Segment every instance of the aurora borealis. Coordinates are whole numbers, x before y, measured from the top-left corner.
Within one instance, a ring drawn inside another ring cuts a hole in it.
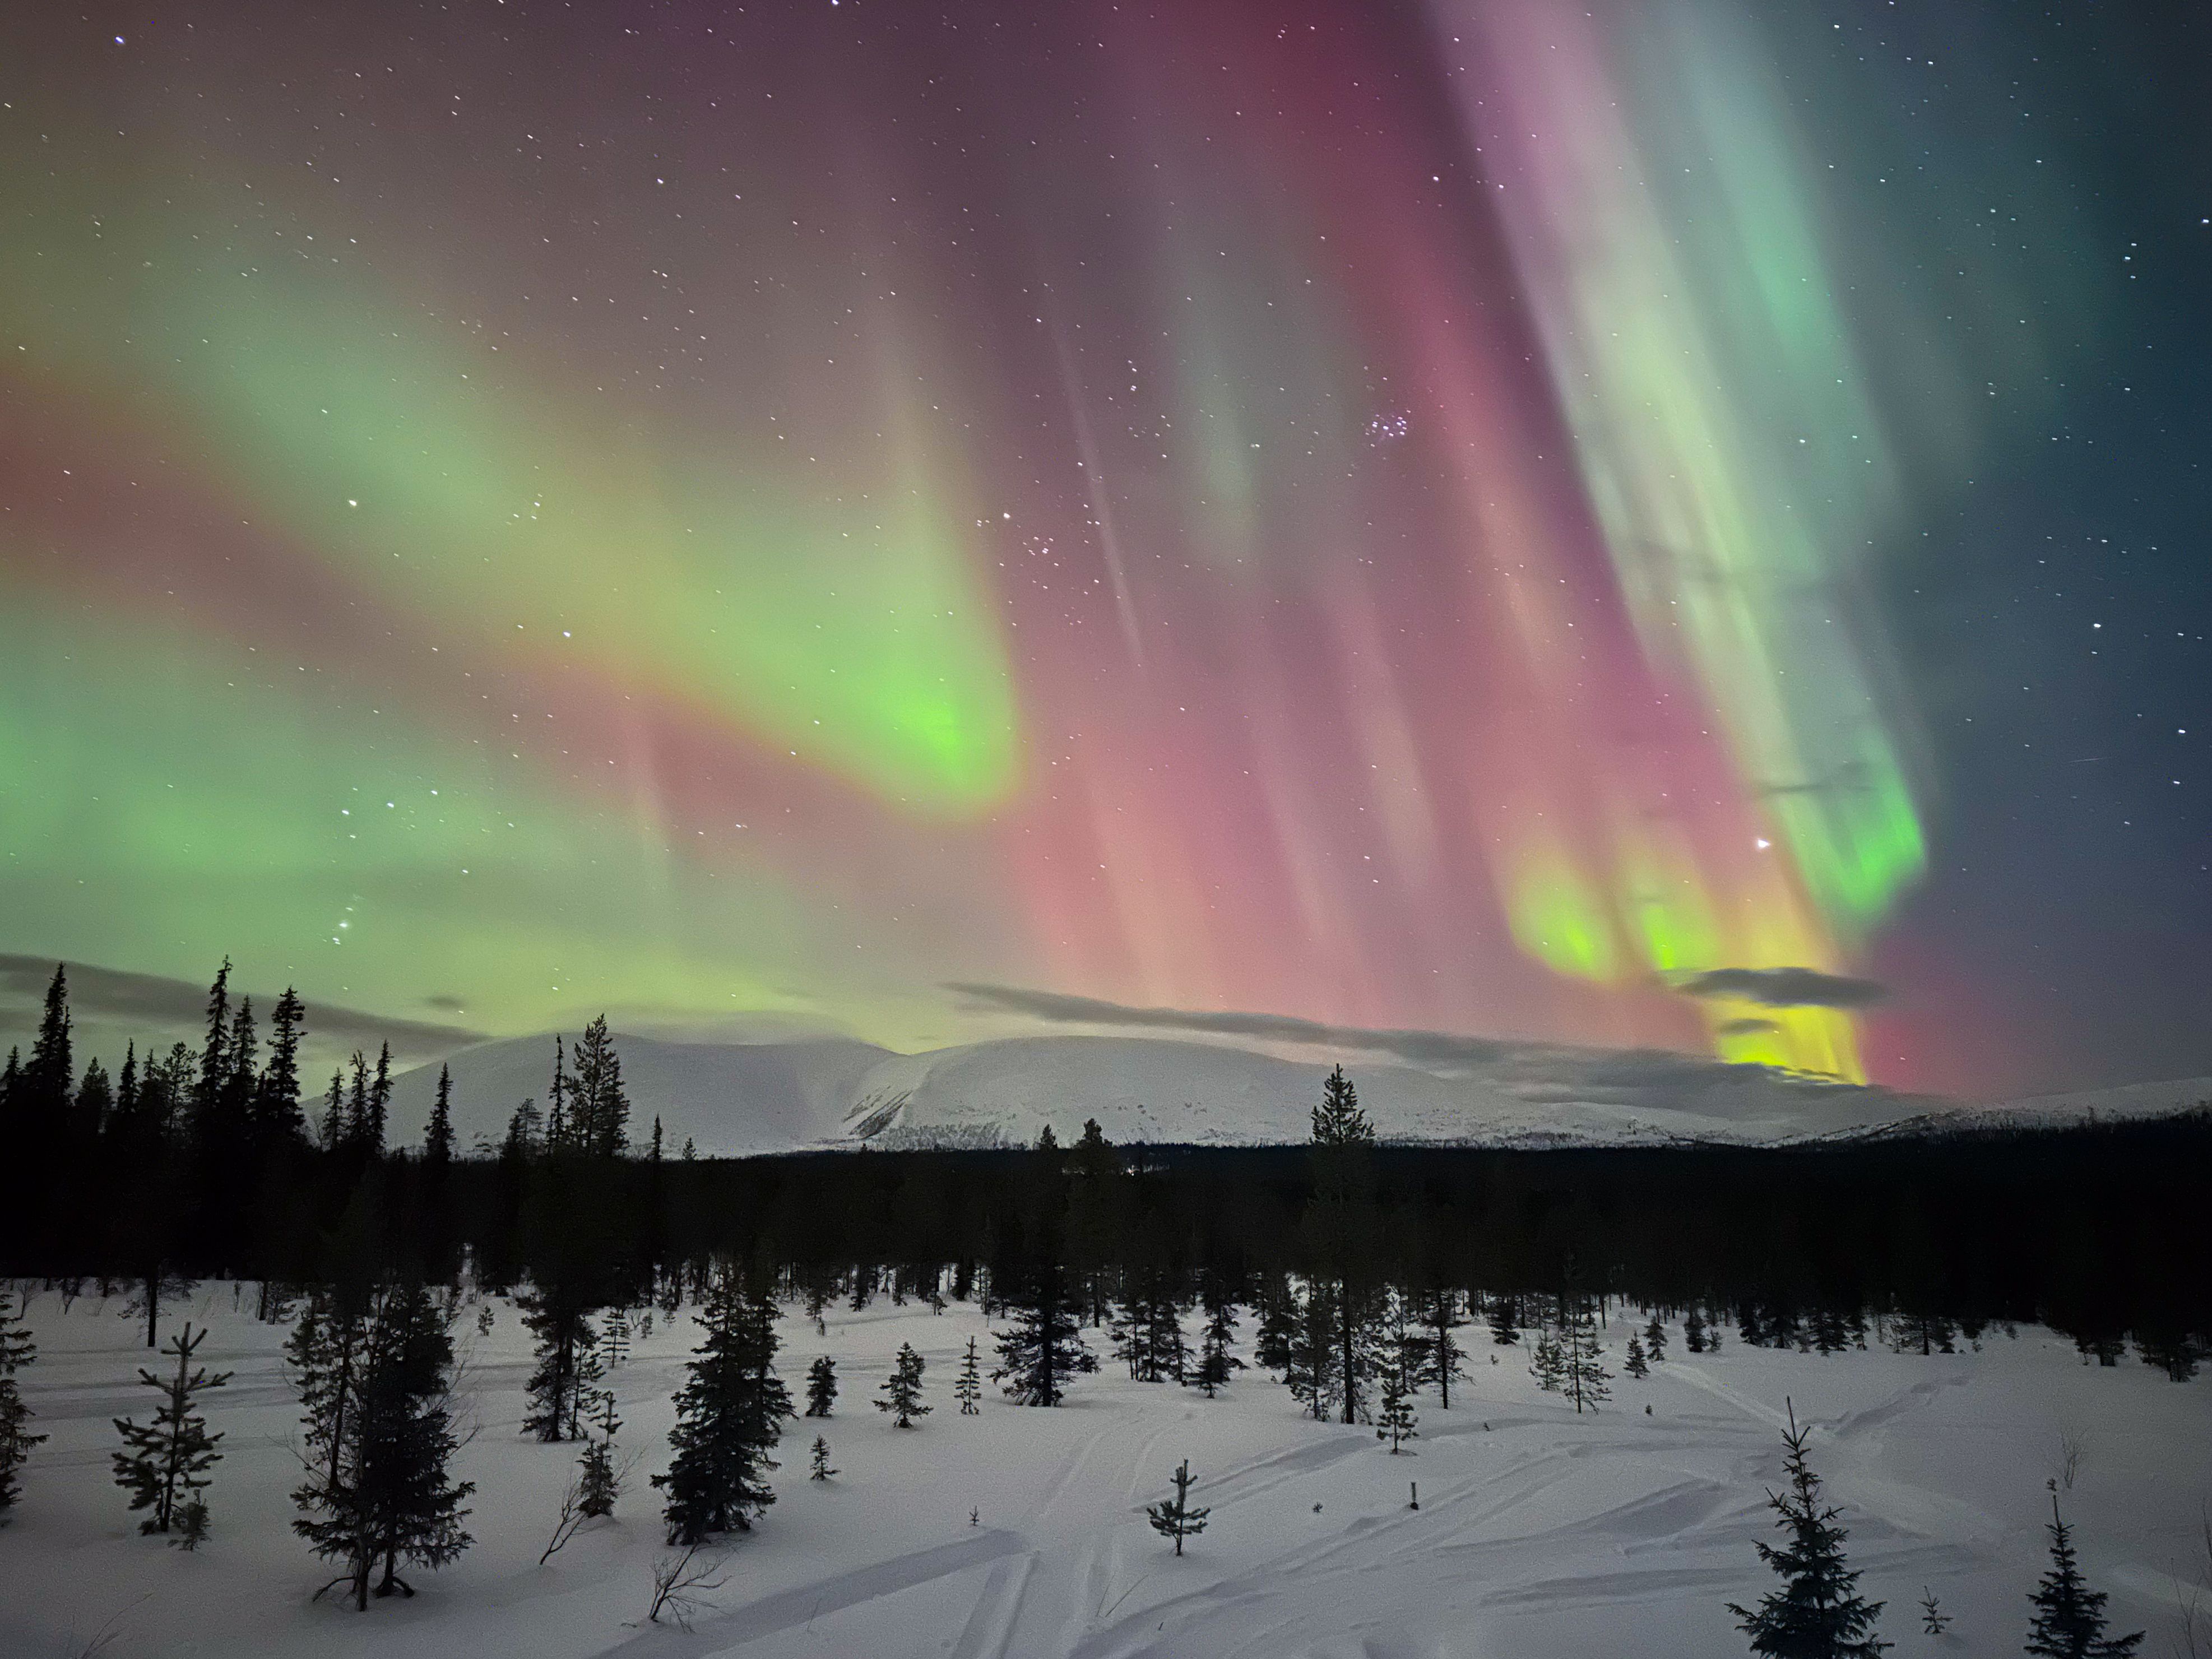
[[[908,1044],[969,1032],[950,984],[1005,984],[1125,1004],[1688,1051],[1966,1092],[2212,1068],[2212,1012],[2161,938],[2212,919],[2190,787],[2204,700],[2206,274],[2203,31],[2108,10],[1486,0],[1281,5],[540,4],[22,11],[0,27],[0,951],[200,980],[227,951],[248,985],[481,1032],[534,1031],[604,1008],[683,1024],[766,1016]],[[1776,1005],[1738,991],[1785,967],[1890,992]]]

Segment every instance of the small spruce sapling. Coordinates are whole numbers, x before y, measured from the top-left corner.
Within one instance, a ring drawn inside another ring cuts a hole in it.
[[[128,1449],[112,1455],[116,1482],[131,1489],[130,1510],[151,1508],[153,1513],[140,1523],[141,1534],[169,1534],[180,1518],[179,1512],[208,1481],[206,1473],[222,1456],[216,1448],[223,1435],[209,1433],[195,1401],[202,1392],[225,1385],[232,1374],[192,1367],[192,1358],[208,1334],[204,1328],[194,1334],[188,1321],[162,1352],[177,1358],[175,1375],[161,1377],[141,1367],[139,1378],[162,1395],[152,1424],[142,1426],[127,1418],[112,1419]]]
[[[1649,1376],[1649,1367],[1644,1348],[1637,1334],[1631,1333],[1623,1368],[1625,1375],[1641,1380]]]
[[[955,1383],[954,1393],[963,1415],[980,1415],[980,1400],[982,1391],[976,1340],[972,1334],[969,1339],[962,1368]]]
[[[1923,1633],[1934,1636],[1942,1636],[1953,1621],[1952,1616],[1941,1611],[1938,1599],[1931,1590],[1923,1586],[1923,1596],[1919,1603],[1922,1613]]]
[[[833,1415],[833,1408],[838,1389],[834,1361],[830,1356],[822,1355],[811,1364],[807,1375],[806,1386],[807,1402],[804,1414],[808,1417],[826,1419]]]
[[[1663,1363],[1667,1341],[1667,1328],[1655,1313],[1643,1332],[1644,1344],[1649,1361],[1653,1364]]]
[[[2055,1491],[2052,1494],[2053,1521],[2049,1527],[2051,1565],[2029,1598],[2035,1610],[2024,1651],[2040,1659],[2130,1659],[2145,1637],[2142,1631],[2122,1638],[2105,1635],[2107,1592],[2091,1590],[2081,1575],[2070,1528],[2063,1522]]]
[[[874,1402],[878,1409],[895,1413],[895,1426],[904,1430],[915,1426],[915,1420],[933,1408],[920,1402],[925,1362],[910,1344],[902,1343],[896,1360],[894,1370],[883,1386],[884,1398]]]
[[[1183,1539],[1204,1531],[1211,1509],[1190,1505],[1188,1494],[1194,1481],[1185,1458],[1171,1478],[1176,1490],[1174,1498],[1146,1507],[1147,1518],[1156,1532],[1174,1540],[1175,1553],[1179,1558],[1183,1553]]]
[[[825,1437],[817,1434],[812,1443],[810,1456],[810,1479],[814,1481],[825,1482],[839,1472],[829,1463],[830,1448]]]
[[[1399,1455],[1403,1442],[1418,1437],[1418,1419],[1413,1402],[1413,1378],[1403,1357],[1394,1355],[1387,1361],[1380,1377],[1380,1407],[1375,1422],[1377,1440],[1388,1439],[1392,1455]]]

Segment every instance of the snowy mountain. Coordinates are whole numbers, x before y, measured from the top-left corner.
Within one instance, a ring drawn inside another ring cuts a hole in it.
[[[1276,1053],[1219,1042],[1053,1033],[903,1054],[842,1037],[737,1043],[679,1042],[625,1034],[617,1038],[639,1142],[659,1115],[672,1152],[689,1139],[706,1155],[763,1154],[812,1147],[1030,1145],[1047,1124],[1066,1142],[1094,1116],[1115,1143],[1260,1145],[1304,1141],[1323,1076],[1339,1056]],[[2115,1116],[2157,1115],[2212,1097],[2211,1079],[1973,1106],[1668,1054],[1499,1043],[1492,1054],[1429,1067],[1371,1054],[1343,1056],[1368,1113],[1386,1141],[1527,1146],[1658,1144],[1689,1139],[1752,1145]],[[481,1043],[451,1056],[457,1132],[463,1146],[496,1140],[521,1099],[544,1100],[555,1039],[550,1034]],[[420,1135],[437,1077],[434,1066],[404,1073],[396,1083],[392,1128],[402,1140]]]

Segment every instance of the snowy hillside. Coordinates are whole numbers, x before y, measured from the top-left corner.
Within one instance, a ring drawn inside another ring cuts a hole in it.
[[[679,1042],[623,1034],[617,1040],[639,1140],[659,1115],[672,1152],[690,1138],[703,1155],[758,1154],[822,1146],[1030,1145],[1048,1122],[1064,1142],[1093,1117],[1115,1143],[1249,1145],[1301,1142],[1332,1057],[1297,1058],[1217,1042],[1059,1034],[974,1043],[906,1055],[841,1037],[750,1043]],[[1754,1144],[1958,1127],[2155,1115],[2212,1097],[2212,1080],[2197,1079],[1971,1108],[1881,1090],[1832,1085],[1674,1054],[1498,1044],[1493,1054],[1432,1069],[1370,1055],[1344,1056],[1364,1107],[1386,1140],[1523,1146],[1656,1144],[1684,1139]],[[554,1048],[550,1034],[479,1044],[451,1057],[457,1126],[463,1146],[496,1140],[514,1108],[526,1097],[544,1102]],[[435,1066],[403,1074],[395,1089],[394,1134],[411,1140],[428,1118]]]

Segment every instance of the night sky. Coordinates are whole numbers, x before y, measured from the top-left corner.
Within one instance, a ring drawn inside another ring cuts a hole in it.
[[[202,982],[228,952],[244,986],[453,1033],[535,1031],[590,1014],[699,1031],[831,1027],[906,1046],[1024,1027],[1012,988],[1139,1006],[1698,1052],[1982,1097],[2212,1072],[2212,25],[2190,6],[1457,0],[689,3],[230,0],[208,7],[12,6],[0,27],[0,953],[18,962],[0,1024],[20,1030],[35,958]]]

